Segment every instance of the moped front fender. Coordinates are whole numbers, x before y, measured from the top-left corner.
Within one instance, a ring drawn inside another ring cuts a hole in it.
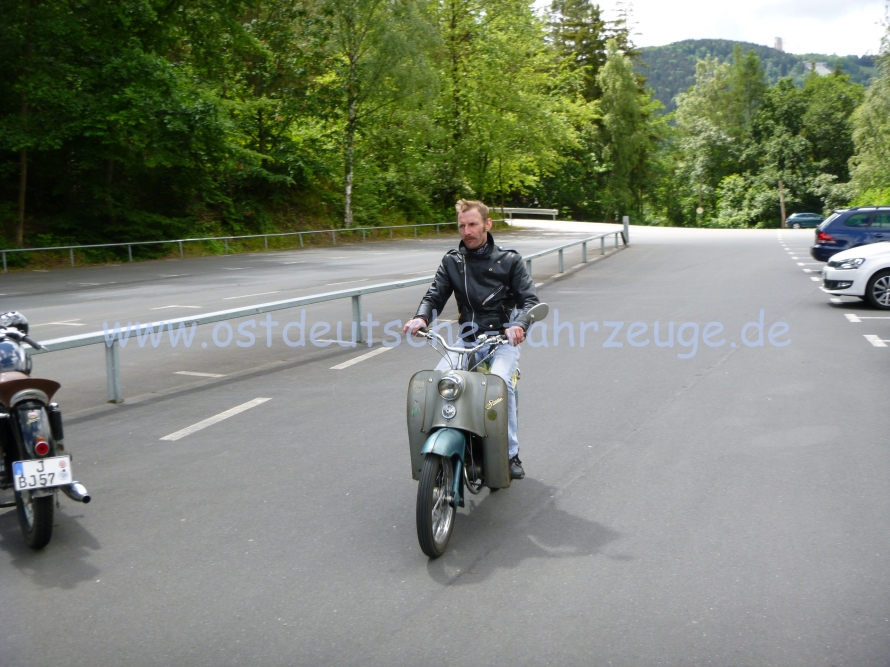
[[[463,486],[463,468],[468,436],[460,430],[449,428],[443,428],[434,432],[426,441],[421,451],[422,456],[430,453],[449,458],[454,459],[454,478],[452,494],[454,507],[464,507]]]
[[[434,453],[443,456],[452,457],[457,456],[463,463],[466,449],[466,434],[459,430],[451,428],[441,428],[429,436],[421,450],[421,454]]]

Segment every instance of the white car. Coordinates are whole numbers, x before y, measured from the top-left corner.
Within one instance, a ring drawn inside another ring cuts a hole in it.
[[[832,295],[845,296],[855,296],[863,299],[875,307],[881,309],[890,309],[890,242],[878,242],[845,250],[833,255],[821,271],[824,291]]]

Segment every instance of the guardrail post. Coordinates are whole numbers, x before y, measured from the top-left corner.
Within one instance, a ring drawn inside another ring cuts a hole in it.
[[[605,234],[604,236],[600,237],[601,243],[601,255],[605,255]]]
[[[123,403],[120,373],[120,359],[118,338],[114,338],[111,346],[106,345],[106,361],[107,383],[108,403]]]
[[[183,250],[183,246],[182,241],[180,241],[178,242],[180,258],[182,258],[184,257]]]
[[[70,262],[72,267],[76,266],[75,265],[74,253],[74,249],[72,247],[70,250]]]
[[[132,252],[132,246],[130,245],[128,245],[128,253],[129,261],[131,262],[133,261]]]
[[[303,235],[304,234],[300,233],[297,235],[299,236],[300,246],[301,248],[304,247]]]
[[[558,254],[558,273],[564,273],[564,253],[563,249],[559,249]]]
[[[228,238],[224,239],[224,250],[225,254],[228,254]]]
[[[2,252],[3,269],[3,273],[7,273],[7,259],[6,252]]]
[[[624,230],[623,236],[625,245],[629,243],[629,216],[623,216],[623,232]]]
[[[267,251],[268,251],[268,236],[264,235],[264,250]]]
[[[366,237],[366,232],[363,228],[362,231],[362,238],[363,242],[365,241]]]
[[[440,233],[440,228],[439,224],[436,224],[436,234],[439,235]]]
[[[582,263],[586,263],[588,261],[587,256],[587,243],[586,241],[582,243]]]
[[[526,263],[526,268],[527,272],[531,277],[532,273],[532,260],[527,258]]]
[[[618,248],[619,244],[619,236],[620,232],[616,232],[615,234],[614,232],[615,242],[615,247]]]
[[[418,234],[417,230],[417,226],[415,224],[414,229],[414,237],[417,238]]]
[[[336,232],[334,231],[332,231],[332,240],[334,245],[336,245]]]
[[[361,306],[361,295],[356,295],[351,297],[352,301],[353,321],[357,329],[356,338],[356,343],[364,343],[365,341],[361,326],[362,313]]]

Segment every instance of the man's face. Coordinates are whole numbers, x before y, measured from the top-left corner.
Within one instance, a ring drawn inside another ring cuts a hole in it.
[[[470,209],[466,211],[458,214],[458,230],[465,245],[469,250],[474,250],[482,246],[487,241],[487,234],[492,225],[492,219],[483,220],[482,216],[477,209]]]

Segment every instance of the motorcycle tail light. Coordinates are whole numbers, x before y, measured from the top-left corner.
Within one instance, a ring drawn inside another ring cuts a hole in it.
[[[817,241],[820,243],[835,243],[835,239],[831,235],[821,231],[818,232]]]
[[[44,456],[48,454],[50,450],[49,444],[43,439],[38,439],[35,445],[35,453],[39,456]]]

